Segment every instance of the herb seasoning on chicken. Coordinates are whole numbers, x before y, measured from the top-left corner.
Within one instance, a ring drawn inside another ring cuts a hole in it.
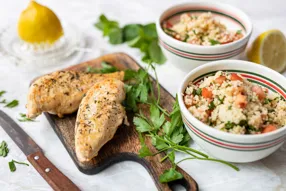
[[[121,125],[126,117],[125,110],[121,104],[125,98],[124,83],[119,80],[115,79],[106,79],[97,83],[87,92],[80,105],[77,116],[75,131],[75,148],[78,159],[83,162],[91,160],[94,157],[98,155],[98,151],[100,150],[102,146],[112,139],[119,125]]]
[[[61,117],[65,114],[69,114],[75,112],[78,108],[81,101],[85,94],[96,82],[105,78],[114,78],[119,80],[123,80],[124,72],[116,72],[109,74],[93,74],[84,72],[70,71],[59,71],[44,76],[38,79],[31,85],[28,96],[28,101],[26,106],[28,111],[26,116],[29,118],[35,118],[43,112],[48,112],[52,114],[55,114]]]

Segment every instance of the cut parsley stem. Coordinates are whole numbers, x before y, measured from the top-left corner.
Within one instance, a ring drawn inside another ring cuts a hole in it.
[[[234,169],[234,170],[239,171],[239,168],[232,164],[222,160],[210,158],[203,158],[191,157],[187,157],[189,158],[185,158],[177,162],[176,165],[177,165],[182,162],[188,160],[198,159],[199,160],[211,161],[215,162],[222,163]]]

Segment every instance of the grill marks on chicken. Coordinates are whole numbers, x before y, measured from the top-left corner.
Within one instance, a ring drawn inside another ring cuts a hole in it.
[[[100,150],[102,146],[112,139],[119,125],[121,125],[123,121],[126,116],[124,107],[121,104],[125,98],[124,83],[119,80],[115,79],[104,79],[95,84],[87,93],[83,99],[80,105],[77,116],[75,131],[75,147],[77,156],[79,160],[83,162],[91,160],[94,157],[98,155],[98,151]]]
[[[83,72],[73,71],[59,71],[44,76],[36,80],[31,86],[29,90],[28,97],[28,101],[26,106],[28,111],[26,116],[30,118],[35,118],[43,112],[48,112],[52,114],[55,114],[61,117],[65,114],[69,114],[75,112],[78,108],[82,99],[87,91],[96,83],[101,80],[107,78],[112,78],[120,80],[123,80],[124,72],[116,72],[108,74],[95,74]]]

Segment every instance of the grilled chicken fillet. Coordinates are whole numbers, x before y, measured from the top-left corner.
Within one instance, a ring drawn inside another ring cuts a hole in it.
[[[87,91],[97,82],[105,78],[114,78],[119,80],[123,80],[124,72],[118,72],[107,74],[95,74],[83,72],[73,71],[58,71],[41,77],[34,82],[30,87],[28,95],[27,106],[27,117],[31,118],[35,118],[43,112],[48,112],[52,114],[55,114],[61,117],[65,114],[70,114],[77,110],[82,99]]]
[[[102,146],[112,139],[119,125],[121,125],[125,117],[125,110],[121,103],[125,98],[124,83],[119,80],[115,79],[105,79],[96,84],[88,91],[86,95],[83,99],[78,110],[76,123],[75,130],[75,146],[76,154],[79,160],[83,162],[91,160],[94,157],[98,155],[98,151],[100,150]]]

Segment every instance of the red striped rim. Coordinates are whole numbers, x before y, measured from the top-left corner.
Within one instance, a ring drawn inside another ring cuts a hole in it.
[[[246,44],[239,48],[229,53],[222,54],[218,55],[214,55],[210,54],[211,55],[205,55],[201,54],[201,55],[189,53],[176,49],[167,44],[160,39],[159,41],[162,46],[171,52],[175,53],[176,55],[180,55],[184,57],[196,59],[209,59],[210,61],[216,59],[222,59],[235,56],[236,55],[240,53],[245,50]]]
[[[249,150],[254,151],[259,149],[259,150],[268,148],[276,145],[283,142],[285,137],[286,136],[283,136],[277,140],[275,140],[272,142],[266,144],[262,144],[255,146],[242,146],[240,143],[230,144],[223,142],[219,141],[216,139],[214,139],[207,135],[203,132],[198,130],[192,125],[190,123],[185,117],[183,114],[182,116],[186,126],[195,134],[202,139],[212,143],[216,145],[218,145],[224,148],[228,148],[236,150]],[[253,145],[255,144],[254,142]]]
[[[252,75],[251,75],[243,73],[243,71],[238,71],[240,75],[248,79],[252,79],[262,83],[265,84],[273,89],[286,99],[286,92],[285,92],[281,89],[272,83],[269,83],[271,82],[265,80],[265,79],[255,76],[254,72]],[[199,79],[194,82],[195,85],[199,83],[202,79],[202,78]],[[218,71],[214,71],[214,73],[216,72]]]

